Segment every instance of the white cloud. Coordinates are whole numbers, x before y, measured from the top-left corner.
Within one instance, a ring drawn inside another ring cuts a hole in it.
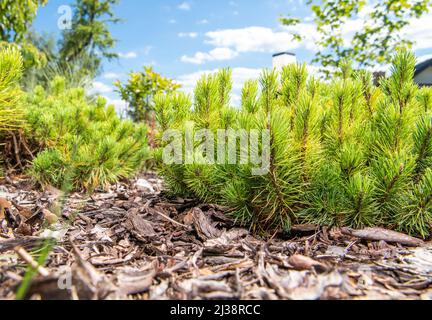
[[[193,56],[192,57],[185,55],[181,57],[181,61],[187,63],[198,64],[202,64],[209,61],[217,61],[230,60],[238,56],[237,52],[231,49],[227,48],[215,48],[207,53],[203,52],[198,52]]]
[[[184,33],[186,32],[181,32],[177,34],[179,35],[178,36],[181,38],[189,37],[190,38],[195,38],[199,35],[198,34],[197,32],[192,32]]]
[[[202,25],[207,24],[210,22],[206,19],[203,19],[199,21],[198,20],[197,24],[201,24]]]
[[[132,51],[124,53],[119,53],[119,57],[125,59],[133,59],[138,57],[136,56],[138,56],[136,52]]]
[[[89,93],[92,94],[104,94],[113,92],[113,88],[110,86],[102,82],[98,81],[94,81],[89,90]]]
[[[314,16],[312,15],[308,15],[310,16],[306,16],[304,19],[304,21],[309,22],[313,21],[314,20]]]
[[[375,10],[373,5],[369,4],[365,4],[361,9],[358,14],[359,17],[363,19],[367,19],[370,14]]]
[[[191,4],[187,2],[185,2],[181,3],[179,6],[178,4],[178,9],[185,11],[189,11],[191,8]]]
[[[120,78],[121,75],[113,72],[106,72],[108,73],[104,73],[103,76],[104,79],[112,80]]]
[[[282,31],[275,31],[270,28],[265,27],[255,26],[237,29],[228,29],[212,31],[205,34],[207,38],[206,43],[210,44],[216,47],[223,47],[230,48],[238,52],[266,52],[271,53],[299,48],[300,46],[310,48],[312,47],[313,43],[314,25],[303,23],[296,26],[295,27],[301,31],[305,38],[302,42],[295,41],[289,31],[291,31],[292,27],[283,28]]]
[[[107,101],[107,105],[112,105],[114,106],[117,113],[120,117],[125,116],[126,111],[127,107],[127,103],[124,101],[120,99],[111,99],[110,97],[104,96],[103,96]]]
[[[404,32],[404,36],[408,39],[415,41],[413,48],[415,50],[427,49],[432,48],[432,34],[431,30],[432,12],[425,15],[419,19],[415,19],[411,20],[410,25],[407,26]]]
[[[273,53],[281,51],[294,50],[302,48],[315,52],[319,49],[317,42],[319,39],[315,24],[311,21],[314,17],[310,16],[307,22],[303,22],[292,26],[282,26],[277,30],[266,27],[258,26],[251,26],[243,28],[233,29],[223,29],[211,31],[205,34],[206,38],[205,42],[216,47],[222,47],[229,48],[239,53],[254,52]],[[432,35],[430,25],[432,18],[432,12],[419,19],[412,19],[410,23],[404,30],[404,38],[415,40],[414,49],[415,50],[432,48]],[[341,31],[341,35],[345,45],[349,45],[352,38],[356,32],[361,30],[366,24],[370,25],[367,15],[373,8],[366,6],[360,13],[358,18],[346,20]],[[293,40],[292,33],[298,33],[304,38],[300,41]]]
[[[252,79],[254,80],[259,78],[260,74],[262,73],[262,69],[247,68],[243,68],[239,67],[240,68],[235,68],[231,71],[233,71],[232,75],[233,83],[233,91],[236,92],[240,92],[243,86],[244,82],[245,82]]]
[[[231,29],[222,29],[210,31],[205,34],[206,39],[205,43],[214,46],[214,48],[223,48],[231,50],[230,54],[231,58],[236,56],[241,53],[245,53],[249,52],[254,53],[258,52],[263,53],[274,53],[282,51],[294,51],[300,48],[315,52],[320,49],[316,43],[319,39],[319,35],[313,22],[313,16],[309,16],[306,21],[293,26],[281,26],[277,29],[273,29],[261,26],[251,26],[243,28]],[[432,21],[432,11],[419,19],[413,18],[410,23],[404,30],[403,37],[408,39],[412,39],[415,43],[413,47],[414,50],[422,50],[432,48],[432,34],[430,26],[430,21]],[[365,5],[356,18],[346,20],[341,30],[341,35],[345,45],[349,45],[354,34],[362,29],[365,25],[371,26],[371,20],[367,17],[375,9],[370,5]],[[207,53],[197,52],[193,57],[183,56],[181,61],[199,64],[206,61],[215,60],[211,58],[211,52]],[[303,39],[300,41],[293,40],[292,33],[296,33],[301,35]]]
[[[320,75],[320,67],[314,65],[306,64],[306,69],[309,76],[319,77]]]
[[[175,24],[177,21],[174,19],[170,19],[168,22],[171,24]]]

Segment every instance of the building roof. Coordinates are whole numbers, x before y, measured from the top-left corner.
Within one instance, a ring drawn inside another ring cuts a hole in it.
[[[276,57],[282,55],[286,55],[284,54],[288,55],[295,56],[295,54],[290,52],[280,52],[272,55],[274,56],[272,57]]]
[[[427,60],[426,60],[416,65],[415,69],[415,73],[414,75],[416,76],[423,71],[429,67],[432,66],[432,58]]]

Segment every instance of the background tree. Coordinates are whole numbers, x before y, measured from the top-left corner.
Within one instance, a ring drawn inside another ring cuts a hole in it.
[[[114,15],[111,7],[119,2],[119,0],[76,0],[71,30],[66,30],[60,43],[60,51],[59,49],[60,60],[69,63],[75,63],[79,60],[83,72],[94,76],[100,69],[102,58],[112,59],[117,57],[117,53],[111,52],[116,42],[112,37],[108,27],[110,23],[117,23],[120,21]]]
[[[149,114],[153,109],[153,100],[154,96],[160,93],[170,93],[182,87],[173,81],[174,80],[165,77],[154,71],[152,67],[144,67],[144,72],[132,72],[129,74],[129,78],[125,84],[122,84],[119,80],[113,84],[117,87],[122,99],[128,103],[128,114],[134,121],[139,122],[143,121],[150,122]]]
[[[29,30],[39,8],[47,3],[47,0],[2,0],[0,3],[0,47],[10,46],[11,43],[19,47],[24,60],[23,62],[25,67],[38,66],[43,66],[46,62],[46,58],[32,43],[31,39],[29,39]]]
[[[49,85],[50,81],[57,76],[64,77],[67,81],[68,88],[81,87],[87,87],[100,70],[102,58],[106,57],[110,59],[118,56],[114,53],[110,52],[115,43],[110,34],[109,29],[109,23],[115,23],[119,20],[113,16],[111,9],[112,5],[118,2],[117,0],[76,0],[74,7],[75,8],[70,30],[65,30],[61,38],[58,42],[52,34],[41,34],[31,31],[28,32],[28,39],[38,51],[42,53],[46,62],[43,66],[27,68],[25,71],[22,83],[26,90],[30,91],[37,85],[41,85],[46,89]]]
[[[52,75],[49,71],[52,67],[54,63],[58,65],[58,52],[55,38],[52,34],[44,33],[39,33],[33,30],[29,32],[27,37],[29,41],[38,51],[43,57],[44,61],[44,65],[35,65],[27,67],[24,71],[21,83],[22,88],[28,91],[32,90],[35,86],[40,85],[47,87],[48,83],[55,75]],[[56,75],[61,73],[57,72]]]
[[[379,64],[390,63],[392,56],[396,50],[402,47],[409,48],[414,44],[413,40],[404,38],[403,33],[405,27],[409,25],[410,19],[419,18],[430,10],[432,2],[428,0],[380,0],[374,1],[369,10],[364,10],[368,2],[364,0],[308,0],[308,4],[315,17],[314,21],[319,35],[317,43],[319,49],[312,62],[318,63],[325,67],[337,67],[342,59],[352,60],[358,67],[373,67]],[[363,11],[364,17],[364,25],[348,40],[344,39],[343,32],[346,28],[347,20],[358,18]],[[283,17],[281,21],[283,25],[292,26],[298,24],[300,19]],[[301,41],[302,36],[294,32],[293,39]]]

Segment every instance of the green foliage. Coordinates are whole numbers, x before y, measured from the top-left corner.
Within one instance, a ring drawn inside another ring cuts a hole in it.
[[[61,59],[56,43],[55,39],[52,35],[44,34],[30,33],[30,39],[40,52],[45,56],[47,61],[43,66],[27,68],[21,81],[21,85],[26,92],[32,91],[35,87],[39,85],[45,88],[49,87],[50,83],[55,77],[59,76],[67,79],[67,85],[69,88],[88,87],[95,75],[92,70],[95,70],[94,57],[90,55],[83,55],[78,59],[67,62]]]
[[[182,123],[189,116],[189,112],[192,104],[191,100],[189,96],[183,93],[179,92],[173,92],[166,95],[160,93],[155,96],[154,101],[154,109],[156,113],[156,121],[159,126],[159,130],[162,132],[172,127]]]
[[[149,113],[153,110],[154,106],[153,98],[158,94],[163,93],[171,93],[181,87],[172,80],[168,78],[166,78],[154,71],[152,67],[144,67],[144,72],[130,72],[128,82],[123,85],[119,80],[115,84],[122,99],[128,103],[128,114],[134,121],[138,122],[145,121],[149,122]]]
[[[214,202],[229,208],[232,215],[239,223],[259,231],[278,229],[289,230],[293,223],[318,223],[324,225],[343,225],[357,228],[376,225],[400,230],[426,238],[431,235],[432,221],[432,116],[429,105],[430,88],[418,89],[412,80],[416,57],[411,53],[402,50],[393,60],[392,74],[383,84],[381,89],[374,86],[371,74],[366,71],[353,72],[348,62],[341,63],[338,75],[329,82],[321,82],[308,76],[303,65],[292,65],[283,69],[279,76],[275,71],[264,70],[259,82],[247,81],[243,87],[240,110],[226,104],[231,87],[228,69],[213,75],[205,75],[197,83],[193,108],[186,102],[181,109],[182,116],[177,118],[172,95],[158,95],[156,112],[160,130],[177,129],[182,139],[204,128],[211,130],[216,141],[235,141],[235,164],[229,160],[228,148],[220,150],[196,149],[191,151],[182,143],[183,162],[163,164],[161,172],[173,194],[196,197],[203,201]],[[269,130],[269,162],[267,170],[257,176],[251,171],[257,165],[249,159],[241,163],[242,154],[258,150],[262,154],[265,149],[264,138],[258,139],[256,144],[243,143],[241,139],[250,129]],[[186,162],[192,151],[196,160],[208,156],[218,159],[217,163]],[[159,153],[172,145],[172,141],[161,140]],[[219,136],[217,129],[228,129],[225,135]],[[201,141],[195,141],[195,147],[201,146]]]
[[[432,110],[432,90],[431,90],[427,87],[423,87],[425,88],[421,88],[418,92],[417,98],[418,100],[425,112],[430,111]]]
[[[422,181],[412,187],[412,189],[407,192],[403,210],[399,211],[396,217],[397,226],[400,230],[408,232],[412,234],[417,234],[425,238],[430,236],[431,232],[432,208],[432,170],[428,167],[423,177]]]
[[[23,57],[23,62],[25,67],[37,66],[41,66],[46,62],[46,58],[33,44],[29,37],[29,28],[37,13],[39,7],[46,4],[48,0],[2,0],[0,3],[0,48],[13,44],[18,49],[19,49]]]
[[[313,15],[318,35],[319,33],[317,44],[320,48],[312,62],[317,62],[324,67],[323,71],[329,73],[328,67],[337,68],[341,60],[349,59],[356,63],[360,68],[371,67],[385,63],[390,63],[395,50],[403,48],[409,48],[413,45],[414,41],[403,36],[404,28],[408,26],[413,19],[417,19],[428,13],[431,7],[431,0],[379,0],[372,3],[364,0],[307,0]],[[360,18],[360,12],[365,16],[361,18],[366,22],[360,28],[347,38],[346,30],[350,28],[349,22]],[[300,19],[294,18],[281,18],[281,23],[287,26],[294,26],[300,24]],[[294,40],[303,41],[300,33],[292,31]],[[366,6],[371,6],[368,11]]]
[[[7,139],[8,133],[11,131],[21,127],[24,125],[24,120],[23,111],[20,102],[22,94],[20,88],[18,87],[18,83],[22,74],[23,64],[22,58],[18,50],[14,46],[0,51],[0,163],[6,158],[3,149],[3,145]],[[2,173],[2,169],[0,165],[0,177]]]
[[[18,86],[18,82],[22,74],[23,62],[20,54],[17,49],[11,47],[0,51],[0,136],[2,132],[14,128],[22,122],[22,111],[20,107],[19,102],[21,96],[21,92]]]
[[[50,88],[47,93],[42,87],[36,87],[34,91],[27,96],[26,118],[29,124],[27,135],[39,146],[40,152],[33,161],[29,170],[31,175],[42,185],[50,184],[59,187],[77,190],[81,189],[92,190],[98,187],[105,187],[109,184],[130,176],[140,169],[147,155],[146,127],[142,125],[137,125],[129,121],[120,120],[116,114],[113,106],[107,106],[104,98],[100,97],[94,102],[89,102],[83,89],[66,89],[65,79],[57,77],[51,83]]]
[[[3,0],[0,4],[0,37],[2,41],[11,42],[20,42],[24,40],[28,30],[28,26],[35,17],[39,6],[47,3],[47,0]]]
[[[258,95],[258,85],[257,81],[249,80],[244,85],[244,86],[242,90],[241,101],[241,105],[244,111],[246,111],[250,113],[255,113],[258,109],[258,103],[257,99]]]
[[[109,24],[118,22],[112,11],[112,6],[118,3],[118,0],[75,0],[71,28],[64,31],[57,47],[53,37],[47,34],[42,35],[31,31],[31,26],[39,8],[47,3],[47,0],[2,0],[0,4],[0,49],[6,46],[14,46],[21,52],[25,71],[22,83],[24,88],[29,91],[37,85],[48,86],[50,81],[56,76],[66,77],[71,86],[80,86],[97,75],[101,67],[102,58],[112,59],[118,56],[112,52],[115,42],[109,31]]]
[[[119,21],[112,12],[112,8],[119,0],[75,0],[71,28],[64,31],[57,47],[53,37],[47,34],[42,35],[32,31],[31,26],[39,8],[47,3],[47,0],[2,0],[0,4],[0,48],[11,46],[16,47],[22,54],[25,71],[22,82],[24,89],[30,91],[37,85],[48,86],[50,81],[56,76],[66,77],[71,85],[77,87],[96,76],[100,70],[102,58],[112,59],[118,57],[112,50],[116,42],[112,37],[109,30],[109,25]]]
[[[55,241],[49,238],[40,243],[40,248],[31,250],[30,254],[36,262],[39,267],[42,267],[46,264],[50,254],[55,246]],[[24,276],[19,286],[16,290],[16,300],[24,300],[33,279],[37,276],[38,272],[37,268],[29,264],[26,269]]]

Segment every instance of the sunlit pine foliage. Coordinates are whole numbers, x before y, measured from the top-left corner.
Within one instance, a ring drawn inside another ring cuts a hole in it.
[[[217,129],[265,129],[270,131],[270,165],[266,175],[252,175],[253,163],[231,165],[227,161],[216,164],[164,164],[161,171],[172,193],[197,197],[201,200],[226,206],[238,223],[258,231],[281,230],[289,231],[293,223],[314,223],[331,226],[335,225],[359,228],[369,226],[383,226],[426,238],[432,234],[432,141],[431,88],[418,88],[413,79],[416,60],[414,54],[403,50],[395,56],[390,76],[377,87],[373,84],[372,74],[364,70],[353,70],[347,61],[341,61],[339,74],[329,81],[323,82],[308,75],[304,65],[295,64],[284,67],[280,74],[273,70],[264,70],[258,82],[247,80],[242,91],[240,109],[230,106],[230,93],[232,86],[229,69],[203,76],[198,82],[192,100],[181,94],[158,96],[156,106],[160,132],[170,129],[177,129],[184,133],[204,128],[212,130],[217,138]],[[170,142],[160,140],[160,152]],[[238,142],[237,154],[247,147]],[[183,144],[183,156],[187,155]],[[261,143],[256,148],[263,149]]]

